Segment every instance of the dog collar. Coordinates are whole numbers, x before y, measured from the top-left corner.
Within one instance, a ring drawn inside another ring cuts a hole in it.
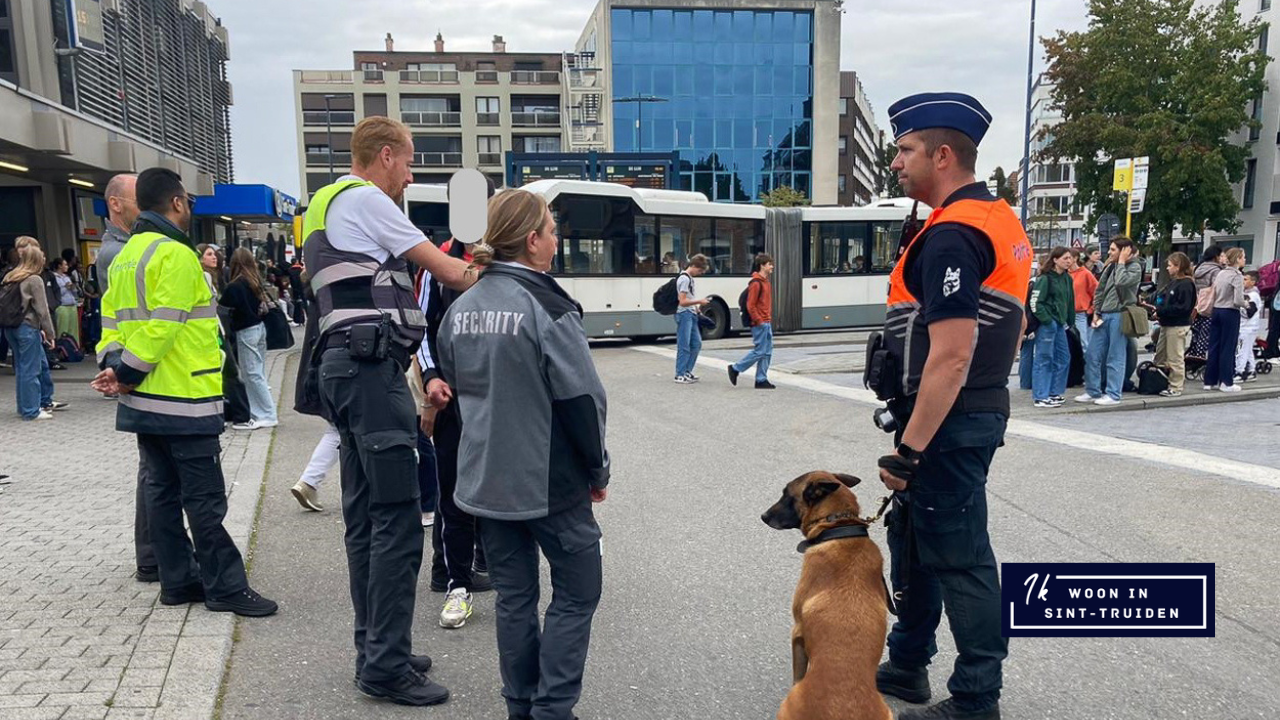
[[[797,551],[803,554],[807,549],[828,541],[837,539],[861,537],[869,537],[867,526],[859,524],[845,525],[829,528],[823,531],[812,540],[805,540],[798,544]]]

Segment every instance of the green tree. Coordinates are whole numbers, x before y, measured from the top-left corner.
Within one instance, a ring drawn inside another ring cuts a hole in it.
[[[776,187],[768,193],[761,195],[760,200],[765,207],[793,207],[810,205],[810,200],[802,193],[788,186],[783,185]]]
[[[997,166],[989,179],[996,185],[996,197],[1003,199],[1013,207],[1017,204],[1016,190],[1008,180],[1004,170],[1001,166]]]
[[[904,197],[905,193],[899,181],[897,172],[890,167],[897,153],[896,143],[888,143],[877,150],[876,164],[877,176],[877,193],[883,198],[891,198]]]
[[[1154,250],[1167,248],[1177,225],[1189,234],[1209,228],[1228,232],[1238,225],[1239,200],[1231,185],[1242,180],[1249,151],[1240,133],[1260,126],[1249,114],[1250,103],[1262,97],[1267,56],[1257,48],[1263,25],[1256,19],[1246,22],[1240,17],[1236,0],[1197,7],[1195,0],[1089,0],[1089,28],[1083,32],[1062,33],[1044,41],[1048,63],[1046,78],[1053,85],[1052,104],[1062,111],[1063,122],[1040,131],[1041,159],[1063,159],[1075,161],[1079,206],[1092,206],[1095,216],[1109,211],[1125,217],[1124,194],[1112,192],[1113,159],[1150,156],[1150,180],[1144,212],[1133,217],[1133,236],[1146,237]]]

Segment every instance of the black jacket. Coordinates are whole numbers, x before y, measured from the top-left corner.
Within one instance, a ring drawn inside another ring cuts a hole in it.
[[[1190,278],[1179,278],[1173,280],[1158,293],[1155,299],[1156,313],[1161,326],[1170,327],[1189,326],[1197,297],[1195,282]]]

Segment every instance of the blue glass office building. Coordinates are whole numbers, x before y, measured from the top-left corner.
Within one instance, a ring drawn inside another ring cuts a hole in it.
[[[787,185],[811,196],[813,167],[814,25],[812,12],[772,10],[691,10],[613,7],[610,11],[613,112],[613,148],[618,152],[676,150],[680,158],[679,172],[682,189],[700,191],[713,201],[752,202],[776,186]],[[628,101],[624,98],[657,98],[655,102]]]

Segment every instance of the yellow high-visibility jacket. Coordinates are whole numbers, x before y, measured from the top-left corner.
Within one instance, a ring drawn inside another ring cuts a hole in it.
[[[117,429],[126,432],[171,435],[217,435],[223,430],[222,352],[220,348],[217,306],[195,252],[187,245],[157,232],[143,232],[133,235],[111,264],[108,290],[102,301],[103,336],[98,348],[99,367],[113,367],[120,383],[137,386],[132,392],[119,396]]]

